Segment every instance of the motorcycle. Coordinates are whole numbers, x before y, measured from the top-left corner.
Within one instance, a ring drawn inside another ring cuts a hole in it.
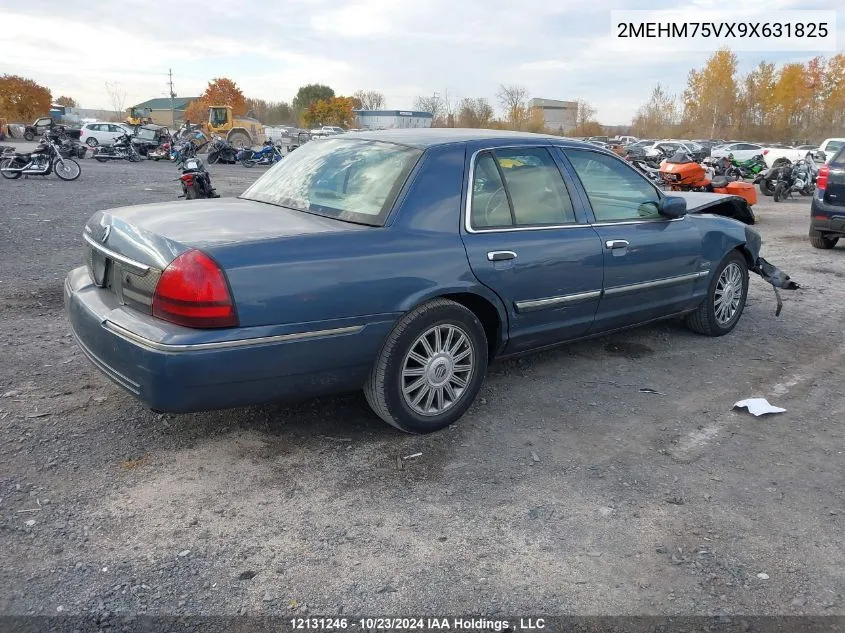
[[[163,159],[170,159],[171,151],[171,143],[167,142],[164,142],[154,149],[147,152],[147,159],[157,161]]]
[[[182,174],[180,178],[183,194],[179,197],[184,197],[189,200],[207,198],[219,198],[219,195],[212,186],[210,176],[205,167],[202,160],[196,157],[191,157],[184,160],[182,164]]]
[[[725,176],[729,178],[733,177],[745,179],[748,178],[755,178],[755,176],[768,168],[762,155],[757,155],[746,161],[739,161],[735,159],[730,155],[730,165],[725,172]]]
[[[81,168],[75,160],[62,156],[56,143],[45,136],[31,153],[25,153],[3,154],[0,164],[0,172],[6,179],[16,179],[23,175],[35,175],[46,176],[53,172],[61,179],[67,181],[77,180],[81,173]]]
[[[131,138],[129,134],[123,134],[115,139],[114,144],[108,144],[98,145],[94,150],[93,157],[100,162],[107,162],[110,160],[128,160],[131,162],[139,162],[142,158],[131,142]]]
[[[250,148],[246,148],[239,151],[236,157],[245,167],[252,167],[256,165],[269,165],[282,160],[283,156],[279,148],[274,145],[272,141],[265,141],[260,150],[256,151]]]
[[[229,164],[233,164],[237,162],[237,157],[238,151],[229,143],[221,137],[215,136],[211,142],[207,159],[209,164],[222,163]]]
[[[777,202],[792,197],[792,193],[799,193],[805,196],[813,195],[815,188],[815,178],[818,172],[812,159],[801,159],[790,165],[780,167],[773,193],[773,201]]]
[[[782,157],[775,160],[770,168],[757,174],[753,182],[754,184],[758,184],[761,193],[766,196],[773,196],[776,183],[780,173],[780,168],[793,165],[787,157]]]
[[[189,140],[184,140],[172,145],[170,149],[170,160],[175,162],[177,167],[181,166],[186,159],[196,157],[197,150],[197,146]]]
[[[679,152],[661,163],[660,172],[665,184],[673,191],[701,191],[728,194],[744,198],[751,207],[757,202],[756,190],[752,184],[739,181],[730,181],[724,176],[716,176],[708,179],[706,169],[687,154],[683,152]]]

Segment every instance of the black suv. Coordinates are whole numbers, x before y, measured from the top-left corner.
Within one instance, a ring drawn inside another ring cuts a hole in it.
[[[809,233],[810,241],[813,247],[821,249],[832,249],[841,237],[845,237],[845,145],[826,164],[822,166],[817,177],[817,188],[811,204],[811,220]]]

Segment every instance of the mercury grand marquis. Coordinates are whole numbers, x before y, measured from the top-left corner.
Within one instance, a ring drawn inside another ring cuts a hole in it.
[[[190,412],[260,403],[286,398],[362,389],[375,414],[405,432],[424,433],[440,429],[461,418],[476,397],[490,361],[670,317],[682,317],[692,330],[708,336],[722,336],[733,330],[743,313],[751,270],[777,287],[786,277],[759,256],[761,243],[752,212],[741,198],[707,193],[667,195],[614,154],[592,145],[552,136],[480,130],[428,129],[364,132],[311,141],[278,163],[237,198],[151,204],[99,211],[90,218],[83,231],[85,265],[70,271],[65,283],[66,303],[76,340],[90,361],[113,381],[159,412]]]

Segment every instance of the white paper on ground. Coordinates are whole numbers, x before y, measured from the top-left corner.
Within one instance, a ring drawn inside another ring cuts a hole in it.
[[[764,398],[751,398],[736,402],[733,408],[747,408],[750,413],[756,416],[773,413],[785,412],[786,409],[772,405]]]

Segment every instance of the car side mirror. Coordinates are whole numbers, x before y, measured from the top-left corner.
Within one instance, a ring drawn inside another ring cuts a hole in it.
[[[687,202],[685,198],[677,196],[665,196],[657,202],[658,213],[662,216],[670,218],[680,218],[687,214]]]

